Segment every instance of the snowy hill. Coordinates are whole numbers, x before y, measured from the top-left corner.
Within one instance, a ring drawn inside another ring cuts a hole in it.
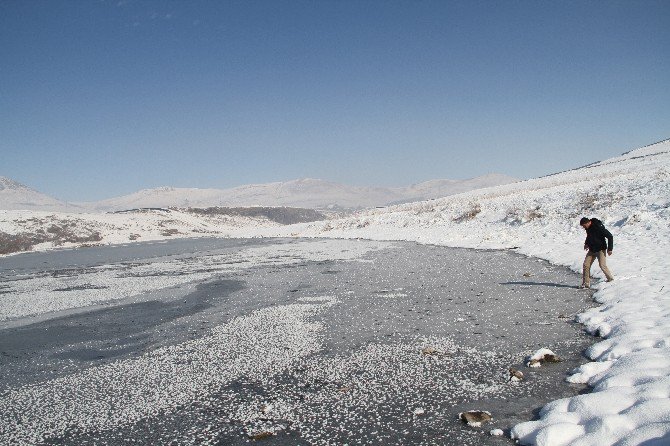
[[[491,175],[466,181],[438,180],[404,188],[391,189],[353,187],[319,180],[307,179],[276,183],[242,186],[228,190],[208,189],[183,189],[167,187],[143,190],[136,193],[95,203],[66,204],[3,177],[0,200],[0,255],[23,251],[105,244],[162,239],[168,237],[244,236],[249,232],[300,222],[326,220],[330,218],[314,209],[338,210],[342,208],[369,207],[394,201],[409,201],[489,184],[515,181],[515,179],[501,175]],[[336,212],[327,212],[331,219]],[[273,206],[262,206],[269,202]]]
[[[83,205],[101,211],[110,211],[134,208],[155,207],[194,207],[231,206],[286,206],[319,209],[334,207],[355,208],[373,206],[377,203],[392,199],[396,196],[387,191],[370,188],[356,188],[320,180],[304,179],[292,181],[240,186],[229,189],[210,189],[165,187],[141,190],[135,193]]]
[[[99,201],[73,204],[64,202],[29,188],[8,178],[0,177],[0,209],[77,212],[105,212],[144,208],[166,208],[170,207],[187,208],[268,206],[316,209],[358,209],[437,198],[478,188],[511,183],[519,180],[502,174],[491,174],[466,180],[434,180],[406,187],[393,188],[352,186],[316,179],[301,179],[283,182],[246,185],[228,189],[210,189],[163,187],[143,190],[127,195]]]
[[[0,255],[35,250],[48,250],[60,247],[84,247],[94,245],[100,245],[190,237],[243,237],[253,231],[298,222],[307,222],[326,219],[324,215],[314,210],[307,209],[276,207],[228,208],[215,207],[202,209],[139,209],[109,213],[73,213],[21,210],[0,210]]]
[[[11,210],[20,210],[65,211],[76,211],[78,207],[64,202],[30,188],[9,178],[0,176],[0,209]]]
[[[399,193],[405,197],[401,200],[397,200],[396,203],[401,205],[401,201],[406,203],[440,198],[473,190],[512,183],[519,181],[518,179],[508,176],[500,174],[490,174],[466,180],[432,180],[424,182],[404,188],[398,190]]]
[[[436,180],[402,188],[362,187],[350,186],[317,179],[303,179],[273,183],[246,185],[228,189],[209,189],[164,187],[142,190],[132,194],[92,203],[82,203],[82,205],[99,211],[111,211],[136,208],[157,207],[266,206],[284,206],[317,209],[356,209],[387,205],[393,203],[431,199],[478,188],[514,182],[518,180],[498,173],[466,180]]]
[[[597,338],[585,354],[593,361],[574,370],[567,380],[574,383],[585,383],[592,387],[591,393],[551,402],[542,409],[539,420],[518,424],[511,435],[522,444],[549,445],[670,445],[670,263],[667,254],[670,249],[670,139],[597,163],[536,179],[473,191],[436,200],[371,210],[346,218],[265,232],[265,235],[284,235],[288,232],[302,236],[373,239],[378,240],[408,240],[449,246],[488,249],[514,249],[521,253],[571,267],[575,272],[581,272],[585,233],[578,223],[581,216],[599,217],[614,236],[614,252],[607,262],[616,277],[613,283],[596,283],[594,299],[602,305],[579,314],[575,319]],[[602,280],[602,272],[594,265],[592,275]]]

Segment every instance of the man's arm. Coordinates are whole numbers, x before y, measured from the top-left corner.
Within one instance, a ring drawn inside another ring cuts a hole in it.
[[[601,232],[607,239],[607,249],[608,253],[612,253],[610,252],[613,251],[613,235],[603,226],[605,225],[601,225],[600,230],[601,228]]]

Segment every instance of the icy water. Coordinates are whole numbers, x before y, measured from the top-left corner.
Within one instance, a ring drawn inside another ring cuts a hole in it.
[[[395,444],[450,445],[513,444],[509,439],[487,435],[492,428],[508,429],[520,421],[532,419],[545,402],[586,390],[563,381],[569,371],[585,361],[581,353],[593,340],[571,321],[574,314],[592,306],[590,295],[575,288],[580,279],[568,270],[510,252],[455,249],[398,242],[262,239],[246,240],[202,239],[30,254],[4,258],[0,264],[0,307],[7,315],[0,324],[0,444],[247,444],[290,445]],[[523,366],[524,358],[542,346],[554,350],[564,361],[532,370]],[[458,412],[474,409],[489,410],[495,419],[479,429],[458,422]],[[509,368],[513,366],[523,371],[527,379],[515,385],[507,382]],[[70,309],[68,299],[93,306]]]

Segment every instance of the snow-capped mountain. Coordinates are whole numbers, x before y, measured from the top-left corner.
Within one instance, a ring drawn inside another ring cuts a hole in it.
[[[434,180],[402,188],[364,187],[351,186],[317,179],[301,179],[283,182],[246,185],[228,189],[209,189],[164,187],[142,190],[132,194],[92,203],[81,203],[86,207],[100,211],[112,211],[136,208],[159,207],[199,207],[222,206],[284,206],[317,209],[358,209],[421,200],[432,199],[480,188],[516,182],[515,178],[498,174],[493,174],[466,180]]]
[[[76,212],[79,208],[78,207],[64,202],[30,188],[18,182],[8,178],[0,176],[0,209],[9,210],[30,210],[53,211],[72,211]]]
[[[516,178],[498,174],[491,174],[465,180],[432,180],[405,187],[390,188],[353,186],[316,179],[301,179],[283,182],[245,185],[227,189],[210,189],[163,187],[141,190],[131,194],[95,202],[77,203],[67,203],[37,191],[6,177],[0,177],[0,209],[78,212],[102,212],[142,208],[158,208],[177,207],[182,208],[266,206],[281,206],[314,209],[361,209],[438,198],[476,189],[517,182]]]

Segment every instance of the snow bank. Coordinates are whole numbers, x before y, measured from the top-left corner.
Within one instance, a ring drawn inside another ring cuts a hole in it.
[[[79,247],[94,244],[110,245],[127,243],[135,241],[151,241],[190,237],[246,237],[261,228],[280,226],[267,218],[223,215],[203,215],[175,209],[144,209],[119,213],[73,213],[18,210],[0,210],[0,235],[5,234],[5,238],[11,239],[4,243],[17,243],[17,248],[13,250],[4,245],[0,237],[0,253],[18,252],[28,250],[43,251],[59,247],[64,248]],[[80,243],[77,238],[94,240]],[[97,236],[90,237],[91,233]]]
[[[568,381],[587,383],[594,388],[592,393],[553,402],[544,407],[539,420],[518,424],[512,431],[512,436],[523,444],[551,445],[670,444],[670,261],[667,253],[670,247],[670,139],[602,162],[541,178],[466,193],[437,200],[367,211],[346,219],[294,226],[289,229],[263,231],[265,235],[289,235],[287,231],[300,236],[405,240],[450,246],[489,249],[511,249],[580,271],[584,255],[582,248],[585,235],[578,223],[580,216],[598,216],[615,236],[614,252],[607,262],[617,279],[611,283],[598,282],[594,299],[602,305],[577,316],[588,331],[603,338],[589,349],[587,355],[595,362],[578,368]],[[602,272],[595,265],[591,273],[602,280]]]

